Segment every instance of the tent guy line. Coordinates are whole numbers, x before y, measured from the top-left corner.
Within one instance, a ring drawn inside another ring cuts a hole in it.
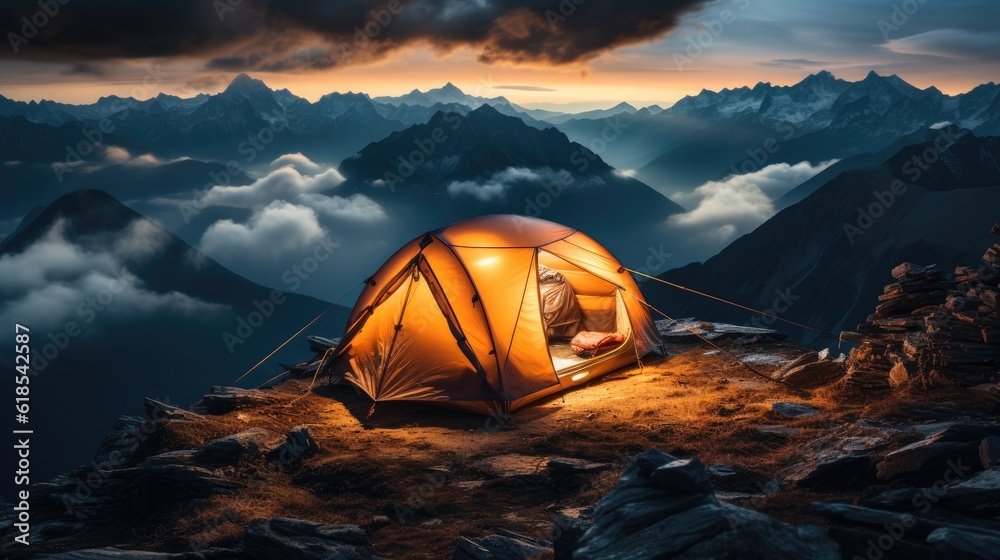
[[[734,302],[677,284],[626,267],[622,267],[627,271],[672,287],[711,299],[716,301],[768,317],[805,329],[819,333],[823,338],[835,338],[832,333],[784,318]]]
[[[638,300],[643,304],[652,310],[658,313],[668,320],[680,326],[702,341],[719,351],[727,355],[754,374],[769,381],[781,384],[785,384],[783,380],[776,379],[761,372],[731,352],[721,347],[699,333],[694,329],[683,323],[674,319],[654,306],[643,300]]]
[[[235,385],[255,370],[267,360],[298,336],[310,326],[320,319],[333,309],[344,299],[360,286],[367,283],[367,279],[353,286],[349,291],[345,293],[317,316],[305,325],[285,341],[273,350],[243,374],[236,379],[231,385]]]

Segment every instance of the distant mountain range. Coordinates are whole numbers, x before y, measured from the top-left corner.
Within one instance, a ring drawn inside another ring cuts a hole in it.
[[[1000,137],[980,137],[954,126],[935,130],[935,138],[904,147],[874,166],[840,173],[799,202],[783,210],[754,231],[738,239],[713,258],[662,274],[664,279],[724,297],[833,333],[852,329],[869,315],[889,278],[888,271],[901,262],[936,264],[946,270],[978,262],[989,243],[989,231],[1000,211]],[[694,316],[707,320],[771,325],[772,320],[651,282],[642,287],[647,298],[678,316]],[[821,343],[817,334],[782,324],[782,330],[795,332],[796,338],[810,344]]]
[[[466,113],[485,104],[540,129],[556,126],[573,140],[591,149],[617,169],[638,171],[637,177],[666,194],[689,190],[700,183],[757,165],[841,159],[886,148],[897,139],[939,122],[950,122],[981,135],[1000,134],[1000,86],[990,82],[960,95],[949,96],[932,87],[920,90],[895,75],[881,76],[873,72],[858,82],[847,82],[824,70],[788,87],[761,82],[754,86],[703,92],[683,98],[665,110],[655,106],[638,109],[624,102],[608,109],[572,114],[522,108],[501,96],[485,97],[467,94],[452,84],[424,92],[418,90],[396,97],[371,97],[363,93],[330,93],[313,103],[284,90],[271,90],[261,81],[241,74],[221,93],[184,99],[162,94],[147,100],[109,96],[84,106],[47,101],[16,102],[0,96],[0,149],[7,158],[25,161],[62,161],[68,148],[83,139],[81,127],[99,128],[103,118],[112,124],[103,143],[169,158],[185,156],[253,166],[257,156],[301,152],[312,158],[335,163],[395,131],[426,122],[439,112]],[[761,152],[770,139],[779,146],[775,151]],[[767,159],[753,158],[763,152]]]
[[[858,82],[846,82],[823,70],[791,86],[773,86],[767,83],[715,92],[706,90],[684,98],[658,114],[647,110],[617,112],[612,123],[607,117],[569,119],[558,126],[573,140],[588,146],[609,127],[619,132],[599,155],[619,169],[636,169],[638,178],[667,194],[688,190],[707,181],[777,163],[818,162],[882,150],[900,138],[939,123],[950,122],[982,136],[1000,134],[1000,85],[990,82],[961,95],[947,95],[932,87],[920,90],[895,75],[880,76],[873,71]]]
[[[219,94],[183,99],[162,94],[145,101],[114,96],[104,97],[90,105],[72,105],[48,101],[19,102],[0,97],[0,150],[6,156],[19,161],[63,161],[67,147],[73,147],[86,138],[80,128],[104,130],[104,143],[123,147],[135,153],[149,153],[164,157],[192,157],[236,162],[243,166],[252,166],[258,151],[276,155],[300,152],[314,159],[337,162],[369,143],[410,125],[425,122],[438,111],[465,112],[487,103],[502,113],[520,118],[529,124],[541,128],[551,126],[532,117],[529,110],[514,106],[503,97],[488,99],[467,95],[451,84],[426,92],[415,91],[397,98],[372,98],[362,93],[330,93],[312,103],[286,90],[271,90],[261,81],[241,73]],[[543,111],[537,114],[549,116],[555,113]]]

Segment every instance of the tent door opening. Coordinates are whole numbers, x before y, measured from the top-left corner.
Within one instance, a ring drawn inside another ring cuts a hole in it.
[[[545,250],[538,250],[538,281],[539,299],[549,352],[556,375],[560,378],[576,375],[586,368],[630,350],[634,344],[630,324],[622,294],[619,287]]]

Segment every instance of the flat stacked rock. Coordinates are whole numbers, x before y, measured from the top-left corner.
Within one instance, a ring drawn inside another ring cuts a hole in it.
[[[841,341],[861,344],[852,350],[847,361],[848,372],[843,382],[845,386],[860,389],[886,389],[912,383],[929,387],[955,385],[966,387],[988,382],[996,382],[1000,366],[1000,246],[998,242],[987,251],[979,267],[957,267],[953,275],[946,275],[940,268],[903,263],[892,270],[892,276],[897,281],[886,287],[874,314],[854,332],[841,332]],[[1000,221],[992,227],[991,233],[1000,237]]]

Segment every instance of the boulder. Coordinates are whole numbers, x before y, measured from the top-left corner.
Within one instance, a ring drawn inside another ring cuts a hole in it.
[[[924,438],[886,454],[884,460],[878,464],[878,477],[884,481],[900,477],[928,483],[938,480],[947,472],[960,468],[971,467],[975,470],[981,470],[980,446],[983,439],[1000,431],[1000,426],[993,423],[980,421],[965,421],[928,424],[914,426],[913,431]]]
[[[895,527],[881,527],[877,529],[863,526],[852,526],[832,525],[827,528],[827,533],[838,543],[843,559],[914,560],[938,560],[931,546],[919,541],[905,539],[906,533]]]
[[[893,432],[878,427],[854,424],[847,424],[824,436],[810,441],[801,447],[789,466],[779,472],[777,476],[784,483],[803,488],[822,489],[840,489],[864,486],[875,481],[875,467],[877,454],[889,446]]]
[[[817,416],[821,411],[811,406],[805,404],[788,402],[774,402],[771,407],[773,412],[785,418],[793,419]]]
[[[979,449],[981,461],[985,470],[994,467],[1000,467],[1000,436],[988,436],[981,441]]]
[[[821,528],[813,525],[790,526],[761,513],[727,504],[722,504],[731,529],[691,547],[675,558],[686,560],[694,560],[726,558],[753,559],[784,559],[837,560],[841,558],[834,543]]]
[[[1000,515],[1000,467],[996,467],[949,486],[941,497],[939,502],[941,506],[961,512],[965,514],[991,517]]]
[[[189,449],[160,453],[146,458],[140,463],[140,467],[147,468],[157,465],[194,465],[202,453],[203,450]]]
[[[548,461],[547,468],[553,476],[574,475],[591,473],[610,468],[609,463],[602,463],[592,462],[581,459],[562,457],[554,457]]]
[[[757,427],[757,432],[763,435],[782,438],[786,438],[799,435],[802,431],[800,429],[786,426],[776,425],[761,425]]]
[[[251,521],[248,525],[244,539],[244,556],[256,560],[366,560],[372,558],[371,545],[368,535],[359,527],[352,525],[327,525],[304,520],[284,518],[259,518]]]
[[[233,462],[245,455],[251,456],[268,453],[279,447],[282,443],[282,436],[275,432],[260,428],[253,428],[241,432],[213,440],[206,444],[203,450],[203,456],[207,459],[225,462]]]
[[[215,415],[225,414],[240,409],[252,408],[273,402],[273,397],[265,391],[254,389],[245,389],[236,387],[218,386],[213,386],[211,392],[203,396],[191,409],[196,412]]]
[[[971,525],[964,520],[939,516],[929,512],[917,514],[907,512],[889,511],[875,508],[828,502],[816,502],[809,507],[813,513],[830,520],[832,524],[844,527],[861,527],[884,534],[890,532],[899,534],[893,540],[905,539],[923,545],[926,538],[933,532],[939,529],[953,529],[1000,536],[997,531]]]
[[[499,529],[496,534],[477,539],[459,538],[451,560],[531,560],[539,558],[548,553],[552,550],[552,543],[542,540]]]
[[[940,275],[942,270],[935,265],[922,266],[907,262],[899,265],[892,269],[891,273],[892,277],[898,280],[911,279],[925,277],[936,277]]]
[[[554,560],[571,560],[573,552],[580,546],[580,541],[585,533],[591,528],[593,524],[589,517],[580,516],[578,511],[572,515],[562,514],[557,515],[553,530],[553,538]]]
[[[520,476],[532,476],[541,474],[549,468],[549,463],[553,457],[549,456],[541,456],[512,453],[492,456],[474,461],[470,464],[471,467],[488,475],[501,478]]]
[[[241,483],[215,474],[207,469],[195,466],[171,464],[152,465],[145,471],[149,475],[146,479],[147,485],[152,487],[159,495],[182,496],[202,498],[218,494],[228,494],[235,490],[244,487]]]
[[[933,531],[927,538],[927,544],[933,547],[941,558],[961,558],[967,560],[996,560],[1000,555],[1000,533],[995,532],[991,534],[950,528],[943,528]]]
[[[611,468],[609,463],[597,463],[579,459],[563,457],[556,457],[549,460],[547,464],[547,471],[550,477],[550,483],[553,487],[564,488],[581,487],[587,485],[594,473]]]
[[[681,459],[651,449],[637,457],[625,468],[617,486],[594,506],[594,524],[572,544],[578,547],[569,555],[558,540],[555,552],[556,557],[577,560],[603,559],[690,558],[714,557],[787,559],[808,557],[833,560],[839,558],[835,546],[819,532],[800,533],[797,529],[759,513],[719,502],[714,495],[707,470],[697,458]]]
[[[319,452],[320,448],[305,426],[300,426],[292,429],[286,436],[284,443],[282,443],[267,454],[268,461],[283,467],[293,467],[298,465],[306,458]]]
[[[804,389],[809,389],[821,387],[830,384],[839,380],[845,375],[846,371],[842,362],[827,359],[822,361],[816,361],[791,368],[774,375],[776,379],[792,387]]]
[[[735,476],[737,475],[737,472],[732,468],[722,464],[716,464],[708,467],[708,471],[711,476],[717,478],[725,478]]]
[[[198,418],[199,414],[176,406],[165,403],[146,397],[144,401],[144,409],[148,417],[154,421],[171,420],[194,420]]]
[[[99,466],[103,469],[110,469],[131,466],[144,454],[154,447],[157,442],[162,422],[133,416],[121,416],[116,421],[111,432],[100,445],[94,457],[94,464]]]

